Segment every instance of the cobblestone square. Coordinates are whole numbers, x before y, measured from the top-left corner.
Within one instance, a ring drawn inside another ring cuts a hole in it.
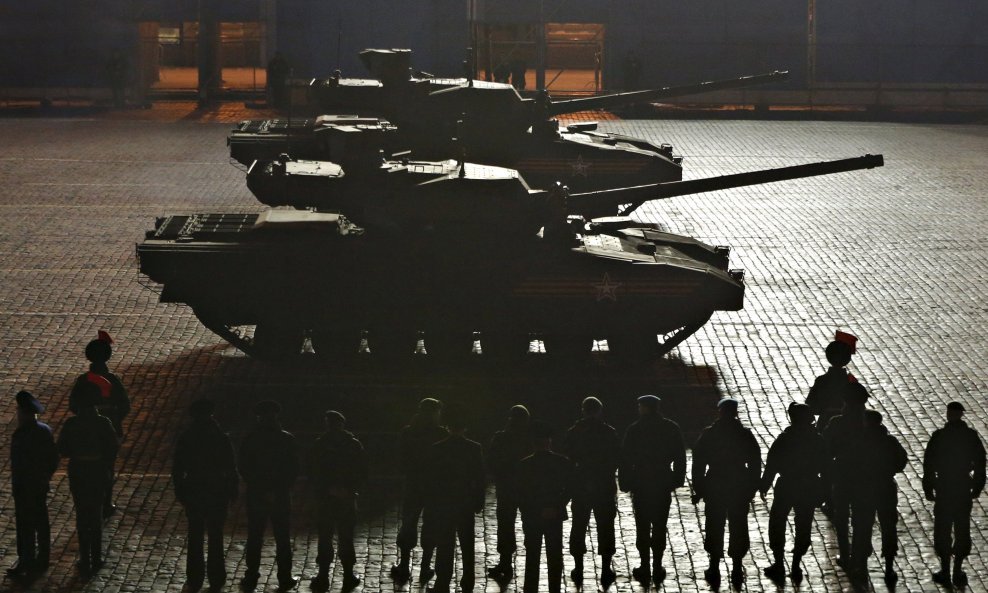
[[[932,507],[920,488],[923,448],[951,399],[965,403],[968,423],[988,437],[988,174],[988,126],[826,122],[613,120],[600,127],[672,144],[683,157],[686,179],[883,152],[884,168],[676,198],[647,204],[636,215],[711,244],[732,245],[732,267],[746,270],[746,301],[742,312],[718,312],[704,328],[661,361],[630,371],[598,356],[579,369],[558,369],[535,353],[515,368],[498,368],[477,360],[447,369],[423,359],[392,369],[364,356],[337,367],[307,359],[278,366],[249,359],[203,328],[185,307],[159,304],[157,293],[138,275],[134,248],[159,215],[199,212],[255,212],[261,208],[244,185],[244,172],[231,164],[224,141],[230,123],[102,118],[0,119],[0,393],[7,399],[0,474],[0,565],[9,565],[16,557],[8,452],[14,420],[13,393],[27,388],[48,406],[42,417],[57,433],[68,414],[68,391],[74,377],[87,369],[82,347],[103,328],[117,341],[110,368],[122,376],[133,397],[114,488],[120,511],[106,525],[107,566],[87,583],[77,578],[75,524],[64,463],[54,478],[51,499],[54,565],[26,591],[180,592],[184,582],[184,516],[169,484],[172,448],[191,400],[208,395],[218,402],[217,418],[237,444],[250,424],[249,407],[260,399],[275,398],[285,406],[284,425],[307,446],[319,431],[322,410],[339,408],[370,451],[373,482],[361,501],[357,569],[364,576],[363,591],[420,590],[417,580],[399,589],[387,573],[395,558],[400,484],[395,458],[396,434],[423,395],[466,402],[472,413],[469,436],[486,443],[512,403],[522,403],[561,430],[578,417],[580,399],[593,393],[603,399],[606,418],[622,432],[633,418],[635,396],[650,392],[663,395],[665,413],[683,425],[689,445],[713,418],[715,400],[726,394],[741,398],[741,420],[755,432],[764,454],[784,425],[787,402],[803,399],[814,377],[826,369],[823,350],[836,328],[852,332],[862,339],[850,371],[873,391],[872,403],[910,455],[899,483],[900,592],[933,591]],[[683,487],[673,502],[664,591],[705,591],[702,516]],[[851,586],[837,565],[833,530],[818,512],[801,591],[845,591]],[[315,573],[316,536],[304,480],[297,487],[293,525],[295,573],[310,577]],[[752,544],[745,590],[777,590],[760,572],[768,563],[768,505],[756,499],[750,518]],[[630,499],[620,494],[616,591],[642,591],[629,575],[638,562]],[[988,587],[988,496],[975,501],[970,590]],[[479,565],[496,561],[492,490],[477,529],[478,591],[501,591]],[[242,575],[246,518],[240,502],[228,518],[228,591]],[[275,590],[273,541],[265,550],[262,590]],[[587,590],[595,589],[599,567],[587,555]],[[874,590],[884,590],[877,556],[871,562]],[[0,591],[25,590],[6,578]],[[337,567],[332,588],[338,591],[342,577]]]

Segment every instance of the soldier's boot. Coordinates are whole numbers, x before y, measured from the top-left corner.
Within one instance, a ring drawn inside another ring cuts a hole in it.
[[[435,575],[435,571],[432,565],[432,559],[434,551],[433,547],[428,549],[423,549],[422,560],[421,560],[419,580],[423,583],[428,582]]]
[[[782,550],[773,551],[774,556],[774,560],[773,564],[763,570],[763,574],[772,581],[777,583],[782,582],[785,578],[784,554]]]
[[[391,575],[393,579],[400,582],[404,582],[408,580],[411,574],[410,567],[410,563],[411,549],[400,549],[400,561],[391,567]]]
[[[802,555],[798,554],[793,554],[792,561],[791,570],[789,575],[794,584],[797,585],[801,584],[804,576],[801,566]]]
[[[317,575],[310,580],[310,586],[313,591],[326,591],[329,587],[329,565],[320,565]]]
[[[950,586],[951,582],[950,569],[950,555],[946,556],[940,557],[940,563],[941,567],[940,571],[933,573],[932,580],[936,583],[945,586]],[[959,562],[958,567],[959,569]]]
[[[490,578],[500,581],[509,581],[513,576],[512,558],[510,554],[506,555],[502,554],[499,559],[499,562],[494,566],[488,569],[487,573]]]
[[[583,584],[584,576],[583,577],[584,564],[582,555],[579,556],[573,555],[574,567],[569,574],[572,582],[579,587]]]
[[[892,586],[898,581],[898,576],[894,568],[894,556],[885,557],[885,566],[884,579],[887,585]]]
[[[652,579],[656,584],[660,584],[667,577],[667,572],[663,565],[663,552],[655,552],[652,562]]]
[[[731,579],[731,583],[734,587],[739,589],[743,586],[745,579],[745,575],[741,558],[734,558],[732,564]]]
[[[602,556],[601,585],[605,591],[616,581],[616,574],[612,566],[612,556]]]
[[[360,576],[356,575],[354,571],[353,565],[344,567],[344,576],[342,586],[343,591],[349,591],[357,587],[361,582]]]
[[[721,577],[719,569],[721,558],[714,556],[710,556],[710,563],[708,568],[704,572],[704,577],[707,582],[715,586],[720,583]]]
[[[965,587],[968,583],[968,578],[965,572],[962,568],[963,558],[959,557],[955,558],[952,581],[955,586],[960,587]]]
[[[649,566],[650,556],[650,550],[646,549],[645,550],[639,549],[639,553],[641,558],[641,564],[632,570],[632,577],[642,584],[647,586],[651,579],[651,574]]]

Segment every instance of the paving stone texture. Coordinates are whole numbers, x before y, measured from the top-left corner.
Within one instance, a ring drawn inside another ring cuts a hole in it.
[[[804,397],[813,378],[826,368],[822,350],[837,327],[862,338],[851,369],[874,393],[873,403],[910,454],[907,469],[899,478],[900,591],[933,591],[932,515],[919,484],[922,451],[950,399],[966,404],[969,424],[988,436],[985,371],[988,366],[988,126],[732,121],[608,121],[603,128],[672,143],[684,157],[687,178],[884,152],[885,168],[672,199],[643,207],[638,216],[711,243],[733,246],[732,266],[746,270],[747,293],[744,311],[715,314],[710,323],[663,360],[632,370],[611,363],[603,352],[578,369],[559,369],[536,354],[512,369],[474,361],[450,369],[421,358],[392,369],[364,356],[337,366],[307,359],[275,366],[248,359],[202,327],[186,307],[158,304],[156,292],[138,275],[134,248],[156,217],[171,213],[258,211],[239,169],[229,163],[224,140],[229,124],[103,117],[96,119],[0,119],[0,391],[7,400],[0,438],[0,564],[16,557],[7,450],[15,422],[11,396],[19,389],[31,390],[49,406],[43,417],[58,431],[66,418],[69,382],[85,368],[82,346],[104,328],[118,341],[111,365],[129,386],[134,405],[120,457],[116,499],[122,510],[107,523],[108,565],[89,583],[76,576],[74,521],[64,466],[55,476],[51,498],[55,563],[28,591],[180,591],[184,582],[184,519],[169,484],[170,456],[189,401],[207,395],[219,401],[218,418],[238,443],[249,425],[249,405],[271,397],[285,404],[284,424],[307,445],[319,431],[320,411],[333,406],[344,412],[371,452],[374,478],[363,498],[358,546],[364,591],[418,590],[417,582],[398,588],[387,574],[395,555],[399,482],[394,460],[396,433],[424,394],[469,403],[472,436],[485,442],[515,401],[562,428],[576,418],[580,399],[595,393],[605,402],[608,418],[622,430],[632,419],[635,396],[649,391],[664,395],[666,412],[684,426],[690,442],[714,416],[714,402],[725,393],[742,398],[741,419],[755,431],[764,453],[785,424],[786,404]],[[665,591],[705,591],[701,515],[683,487],[673,501]],[[833,531],[818,513],[802,591],[844,591],[851,585],[836,565]],[[755,501],[749,523],[753,541],[744,589],[758,591],[778,588],[759,573],[769,562],[766,503]],[[296,572],[312,576],[317,545],[304,480],[300,481],[293,521]],[[628,577],[638,560],[629,498],[620,495],[617,591],[641,591]],[[971,590],[984,590],[988,582],[988,496],[975,503]],[[227,560],[231,591],[242,574],[246,516],[240,503],[229,514]],[[477,528],[478,564],[495,561],[492,492]],[[595,589],[599,565],[588,556],[586,589]],[[260,588],[273,591],[277,579],[265,568]],[[877,555],[872,561],[874,588],[883,591]],[[480,577],[477,590],[500,591],[498,584]],[[268,543],[263,566],[273,565],[273,543]],[[0,591],[22,590],[7,578]]]

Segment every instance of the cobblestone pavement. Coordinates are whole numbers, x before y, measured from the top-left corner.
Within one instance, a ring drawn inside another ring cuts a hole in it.
[[[988,201],[988,127],[792,122],[611,121],[604,127],[672,143],[684,155],[687,178],[883,152],[888,165],[879,169],[673,199],[643,207],[639,216],[709,242],[733,246],[733,266],[747,270],[747,298],[743,312],[716,314],[707,326],[666,358],[634,371],[612,365],[603,353],[579,369],[559,369],[536,354],[515,368],[495,368],[481,361],[444,369],[424,358],[389,369],[365,356],[334,368],[307,359],[277,367],[248,359],[208,332],[181,306],[161,305],[137,275],[133,248],[158,215],[198,211],[256,211],[240,170],[230,164],[223,141],[229,125],[209,123],[66,119],[0,119],[0,394],[27,388],[49,405],[44,417],[58,431],[67,415],[67,391],[73,377],[86,368],[81,347],[104,328],[118,341],[111,367],[123,376],[135,401],[120,459],[116,499],[122,510],[108,522],[108,566],[88,584],[76,578],[74,521],[64,469],[56,475],[51,498],[55,563],[29,590],[179,591],[184,581],[183,517],[168,483],[172,445],[189,401],[208,394],[219,402],[218,417],[238,442],[248,425],[248,407],[262,398],[274,397],[286,405],[285,425],[308,444],[319,429],[319,411],[337,406],[364,440],[374,461],[374,482],[363,500],[358,563],[366,591],[397,590],[386,572],[395,557],[397,486],[393,437],[420,397],[429,394],[470,403],[473,437],[486,441],[509,404],[520,401],[561,428],[576,418],[579,399],[593,392],[604,400],[609,419],[621,429],[632,419],[634,397],[646,391],[663,394],[667,413],[683,424],[691,440],[712,417],[714,401],[725,393],[742,398],[742,420],[753,428],[765,451],[785,423],[785,403],[804,396],[813,377],[824,370],[823,348],[836,327],[851,330],[863,340],[851,370],[875,392],[875,404],[910,454],[905,475],[900,475],[900,591],[933,591],[932,516],[919,487],[922,449],[950,399],[966,403],[969,423],[987,436],[985,367],[988,353]],[[666,591],[706,591],[699,512],[681,488],[672,509]],[[818,515],[802,591],[841,591],[851,587],[835,563],[832,530]],[[759,572],[768,564],[766,504],[755,501],[749,524],[753,536],[745,589],[776,590]],[[15,547],[6,450],[15,422],[8,403],[0,491],[0,563],[14,562]],[[627,577],[638,561],[629,499],[621,495],[616,591],[642,590]],[[294,543],[296,572],[312,576],[316,544],[303,483],[296,501]],[[986,501],[983,496],[976,505],[971,590],[988,586]],[[232,584],[243,574],[244,512],[239,505],[231,511],[227,562]],[[494,560],[493,497],[478,524],[478,564]],[[883,590],[876,556],[872,563],[876,590]],[[480,579],[477,590],[498,591],[497,583]],[[272,591],[276,579],[266,571],[261,587]],[[0,591],[22,590],[8,579],[0,583]],[[273,564],[273,545],[265,548],[265,567]],[[588,559],[587,575],[600,569]]]

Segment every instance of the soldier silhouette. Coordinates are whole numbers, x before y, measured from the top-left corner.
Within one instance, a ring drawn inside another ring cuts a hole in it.
[[[838,565],[846,570],[851,568],[851,553],[849,527],[853,494],[857,487],[856,479],[858,472],[858,455],[863,434],[863,416],[869,395],[866,389],[858,383],[853,383],[845,392],[845,400],[842,414],[831,418],[823,433],[827,454],[827,464],[825,488],[829,489],[831,504],[831,520],[837,538],[839,552]]]
[[[186,574],[188,591],[199,591],[207,575],[211,588],[218,589],[225,584],[227,576],[224,558],[224,527],[228,505],[238,497],[238,475],[232,443],[213,417],[215,403],[206,399],[198,399],[189,406],[189,413],[193,422],[178,436],[172,470],[172,479],[177,499],[184,507],[188,521]],[[208,534],[208,566],[204,557],[203,542]]]
[[[867,562],[872,553],[872,533],[876,515],[880,524],[882,539],[882,556],[885,562],[884,580],[891,586],[899,579],[892,565],[898,549],[896,528],[897,518],[897,486],[894,478],[895,474],[903,471],[907,462],[907,455],[901,444],[882,423],[882,414],[874,410],[866,410],[863,415],[863,429],[858,456],[858,474],[852,500],[852,521],[853,537],[852,558],[853,562],[852,575],[863,580],[867,575]]]
[[[318,437],[312,448],[309,462],[309,475],[316,498],[316,522],[319,534],[318,553],[317,557],[318,573],[311,581],[312,590],[325,591],[329,586],[329,568],[334,560],[333,535],[338,537],[339,554],[344,573],[342,588],[348,590],[355,588],[362,580],[353,572],[356,560],[354,540],[358,496],[367,479],[367,461],[363,446],[355,436],[347,430],[345,417],[336,410],[325,411],[326,431]]]
[[[59,464],[59,456],[50,427],[38,420],[38,415],[45,409],[30,392],[20,391],[16,396],[18,424],[11,437],[10,459],[11,463],[11,482],[14,505],[18,561],[6,571],[9,576],[18,577],[42,572],[48,568],[50,561],[51,534],[47,503],[51,477]]]
[[[130,411],[130,400],[126,389],[118,376],[109,371],[107,364],[113,353],[112,346],[114,341],[106,331],[99,330],[97,339],[90,341],[85,348],[85,356],[90,362],[90,370],[77,378],[70,395],[69,407],[71,411],[76,412],[78,408],[77,397],[77,386],[88,383],[88,373],[94,373],[106,379],[111,385],[111,390],[98,401],[97,406],[100,413],[111,421],[118,438],[122,440],[124,436],[123,421]],[[111,472],[111,485],[107,488],[103,505],[103,516],[108,517],[118,510],[112,501],[112,492],[113,476]]]
[[[579,586],[583,581],[583,558],[587,551],[586,542],[591,512],[596,520],[598,542],[598,551],[602,558],[601,582],[605,589],[613,583],[616,576],[612,567],[612,559],[616,550],[614,525],[617,512],[615,474],[620,458],[620,442],[616,429],[602,420],[603,404],[595,397],[587,397],[581,404],[582,418],[567,431],[561,452],[574,464],[575,474],[572,492],[572,522],[569,543],[575,566],[571,573],[571,580]]]
[[[817,426],[819,431],[823,431],[831,418],[843,412],[844,394],[849,384],[856,381],[853,376],[849,374],[846,368],[856,350],[857,337],[844,332],[836,331],[834,340],[825,348],[825,356],[831,366],[825,374],[818,376],[810,390],[805,402],[817,417]]]
[[[631,493],[636,526],[636,546],[641,559],[641,565],[633,570],[633,576],[645,585],[653,578],[658,585],[667,577],[662,558],[666,547],[666,529],[673,491],[684,484],[686,469],[686,451],[679,425],[661,415],[661,400],[653,395],[643,395],[637,401],[639,419],[630,425],[624,434],[619,471],[619,484],[622,491]]]
[[[80,574],[87,576],[103,567],[102,546],[102,504],[112,481],[113,467],[119,447],[116,433],[110,420],[99,413],[96,405],[109,395],[112,385],[101,376],[91,372],[87,381],[77,384],[76,405],[76,415],[67,419],[59,435],[57,446],[62,456],[68,458],[68,474],[76,515],[80,557],[78,564]]]
[[[430,590],[437,593],[449,593],[453,574],[455,544],[459,540],[462,562],[460,587],[463,592],[472,591],[475,583],[474,564],[474,543],[475,513],[482,512],[484,505],[485,483],[483,452],[480,444],[465,437],[466,427],[463,410],[456,406],[449,406],[443,414],[451,435],[430,447],[426,457],[426,471],[429,487],[426,498],[423,522],[423,539],[428,539],[437,549],[435,586]]]
[[[427,454],[431,445],[446,438],[449,433],[440,423],[442,404],[438,399],[426,398],[420,401],[417,412],[408,426],[404,427],[399,438],[399,452],[402,470],[405,474],[405,486],[402,507],[402,521],[397,540],[400,555],[399,562],[390,568],[393,579],[402,582],[410,577],[411,554],[416,545],[418,537],[418,523],[424,507],[424,499],[428,486],[425,468]],[[435,573],[431,566],[434,547],[428,542],[422,542],[423,551],[419,579],[424,583],[429,581]]]
[[[710,558],[710,565],[703,575],[712,585],[720,581],[719,564],[723,556],[725,521],[729,524],[730,534],[728,554],[732,560],[731,582],[738,587],[742,586],[745,577],[742,562],[750,547],[747,517],[750,506],[758,487],[761,470],[760,448],[752,432],[742,425],[738,417],[738,400],[726,396],[718,402],[719,418],[702,432],[693,450],[692,478],[694,491],[693,502],[705,501],[705,537],[704,546]]]
[[[940,562],[940,570],[933,574],[933,580],[939,584],[949,586],[951,582],[950,570],[951,556],[954,560],[952,581],[955,586],[962,587],[967,585],[968,580],[962,566],[971,549],[970,525],[973,500],[980,496],[985,486],[986,478],[986,452],[980,436],[962,420],[966,408],[959,402],[950,402],[947,406],[947,422],[945,426],[935,431],[925,449],[922,482],[926,498],[934,502],[934,547]]]
[[[241,581],[241,588],[248,592],[256,588],[260,575],[259,571],[264,533],[267,523],[271,522],[276,545],[277,576],[280,590],[288,590],[296,587],[300,579],[292,575],[292,550],[290,536],[291,490],[299,471],[299,458],[296,440],[292,434],[282,429],[279,419],[281,408],[277,402],[268,400],[259,402],[253,409],[256,420],[255,425],[243,440],[240,450],[238,470],[246,485],[247,525],[247,538],[245,554],[247,572]]]
[[[513,573],[513,555],[517,549],[515,533],[515,523],[519,508],[519,502],[515,497],[512,481],[518,462],[532,454],[534,450],[530,426],[530,413],[523,405],[515,405],[509,411],[506,428],[496,432],[489,447],[487,457],[488,466],[496,488],[497,549],[499,556],[499,563],[487,570],[490,577],[503,582],[509,580]]]
[[[574,474],[572,463],[565,457],[552,451],[552,428],[542,423],[534,423],[531,429],[533,440],[534,453],[517,463],[514,479],[516,498],[519,502],[522,518],[525,549],[525,573],[523,589],[524,593],[535,593],[539,592],[540,564],[543,538],[545,542],[547,562],[549,593],[559,593],[561,589],[563,565],[563,523],[567,518],[566,507],[571,498],[571,490]]]
[[[761,481],[760,492],[764,501],[769,488],[776,487],[769,522],[769,544],[773,553],[774,563],[763,571],[766,576],[777,582],[784,580],[785,570],[784,557],[787,522],[790,512],[795,511],[795,537],[790,576],[797,586],[802,580],[801,559],[809,549],[814,510],[822,498],[823,481],[822,476],[826,470],[826,444],[813,424],[813,413],[807,405],[794,402],[787,407],[791,425],[782,432],[769,449]]]

